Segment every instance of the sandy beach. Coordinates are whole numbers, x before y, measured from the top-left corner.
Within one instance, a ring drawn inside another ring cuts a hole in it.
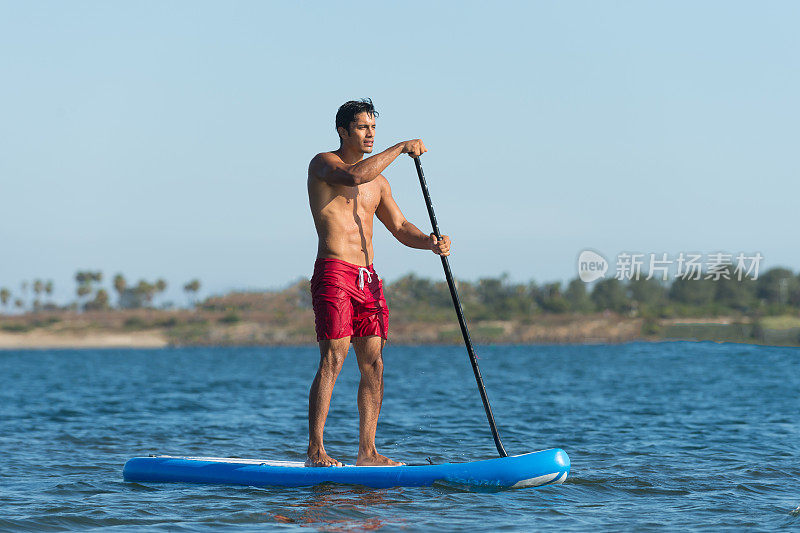
[[[157,348],[167,346],[168,342],[163,334],[159,331],[109,332],[91,332],[84,334],[68,333],[64,332],[60,333],[45,331],[32,331],[23,333],[14,333],[0,332],[0,349],[70,348],[116,348],[120,347],[143,348]]]

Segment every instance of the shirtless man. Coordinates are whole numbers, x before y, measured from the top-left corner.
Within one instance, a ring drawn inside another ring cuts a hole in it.
[[[309,201],[319,239],[317,258],[311,283],[317,337],[321,356],[318,370],[309,394],[309,440],[307,466],[343,466],[326,453],[323,443],[323,433],[333,388],[352,341],[361,375],[357,401],[360,417],[357,465],[402,465],[380,454],[375,448],[375,436],[383,395],[383,364],[382,353],[388,334],[388,311],[380,280],[373,267],[373,214],[377,217],[402,244],[413,248],[431,250],[438,255],[449,255],[450,239],[445,235],[439,242],[434,235],[427,235],[405,219],[392,197],[389,182],[381,173],[402,153],[416,158],[427,151],[421,139],[401,142],[376,155],[364,158],[373,151],[377,114],[370,100],[348,101],[340,107],[336,116],[336,128],[341,141],[338,150],[317,154],[310,163],[308,174]]]

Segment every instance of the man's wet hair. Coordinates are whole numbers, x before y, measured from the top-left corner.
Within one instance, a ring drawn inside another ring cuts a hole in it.
[[[351,123],[355,121],[355,116],[360,113],[365,112],[371,116],[378,117],[379,113],[376,111],[371,99],[365,98],[360,100],[352,100],[345,103],[338,109],[335,121],[336,128],[342,127],[349,132],[349,127]]]

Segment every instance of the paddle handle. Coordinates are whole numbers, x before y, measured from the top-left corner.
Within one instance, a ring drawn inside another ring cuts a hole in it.
[[[496,447],[501,457],[507,457],[508,455],[501,442],[484,384],[471,341],[469,331],[464,316],[462,307],[449,264],[448,257],[440,256],[460,327],[486,414]],[[420,161],[418,157],[414,157],[414,161],[434,234],[439,241],[441,239],[441,235]]]

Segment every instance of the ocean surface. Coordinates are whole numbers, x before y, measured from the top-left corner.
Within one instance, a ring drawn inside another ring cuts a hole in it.
[[[303,460],[307,439],[307,393],[319,360],[316,347],[177,348],[173,349],[0,351],[0,530],[77,530],[186,531],[223,529],[360,531],[377,529],[526,531],[531,530],[765,530],[800,528],[800,349],[726,344],[677,342],[576,346],[478,346],[480,364],[505,446],[511,455],[560,446],[570,455],[573,470],[565,485],[491,492],[444,486],[376,490],[348,485],[296,489],[123,482],[122,467],[127,458],[150,453]],[[406,462],[477,460],[497,456],[464,347],[389,346],[385,350],[385,396],[377,441],[380,452]],[[335,389],[325,442],[330,454],[350,464],[356,459],[358,369],[352,349]]]

